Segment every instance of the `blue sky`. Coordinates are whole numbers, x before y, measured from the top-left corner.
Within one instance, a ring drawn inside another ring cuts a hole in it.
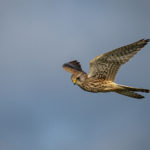
[[[109,93],[105,94],[101,93],[96,94],[85,92],[71,82],[69,73],[65,72],[62,68],[63,63],[76,59],[81,62],[84,71],[88,73],[89,65],[89,61],[93,58],[105,52],[136,41],[142,38],[150,38],[150,21],[149,17],[150,11],[150,0],[145,0],[141,1],[137,0],[129,0],[123,1],[115,0],[111,1],[107,0],[80,1],[76,0],[65,1],[53,0],[12,0],[0,0],[0,67],[1,71],[0,86],[0,149],[13,150],[34,150],[32,149],[41,150],[100,150],[121,150],[150,150],[150,108],[150,94],[145,94],[146,98],[141,101],[136,100],[113,93]],[[121,68],[115,82],[127,85],[144,88],[150,88],[150,83],[149,79],[150,73],[149,66],[150,44],[143,48],[133,59]]]

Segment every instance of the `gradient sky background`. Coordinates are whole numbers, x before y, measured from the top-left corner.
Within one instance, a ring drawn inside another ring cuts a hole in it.
[[[102,93],[95,94],[86,92],[73,85],[70,79],[70,74],[66,72],[62,69],[62,64],[71,60],[76,59],[80,61],[84,70],[88,73],[89,61],[96,56],[105,52],[136,41],[142,38],[150,38],[150,0],[98,0],[87,1],[81,0],[72,0],[68,1],[58,0],[0,0],[0,97],[0,149],[3,150],[142,150],[150,150],[150,94],[145,94],[146,98],[141,101],[133,99],[113,93],[104,94]],[[150,66],[150,43],[129,62],[121,68],[117,76],[116,82],[127,85],[144,88],[150,88]]]

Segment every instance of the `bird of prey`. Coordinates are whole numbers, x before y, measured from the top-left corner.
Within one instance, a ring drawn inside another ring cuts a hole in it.
[[[150,39],[142,39],[138,41],[133,43],[113,50],[105,53],[96,57],[90,61],[90,66],[88,74],[83,71],[80,64],[77,60],[71,61],[63,65],[64,70],[72,74],[71,78],[74,84],[76,84],[85,91],[97,93],[100,92],[114,92],[130,97],[140,99],[144,98],[144,96],[137,93],[135,92],[142,92],[149,93],[150,91],[149,89],[136,88],[115,83],[114,81],[117,73],[121,65],[125,64],[127,62],[139,51],[150,41]]]

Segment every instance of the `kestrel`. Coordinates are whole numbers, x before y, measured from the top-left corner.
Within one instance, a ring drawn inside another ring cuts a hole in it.
[[[114,92],[130,97],[140,99],[145,97],[135,92],[142,92],[149,93],[150,91],[149,89],[144,89],[127,86],[118,84],[114,82],[117,73],[121,65],[126,63],[127,62],[139,51],[150,41],[150,39],[142,39],[136,42],[116,49],[103,54],[96,57],[90,61],[90,67],[89,72],[88,74],[83,71],[79,62],[75,60],[64,64],[63,67],[66,71],[72,74],[71,78],[74,84],[76,84],[85,91],[97,93],[100,92]]]

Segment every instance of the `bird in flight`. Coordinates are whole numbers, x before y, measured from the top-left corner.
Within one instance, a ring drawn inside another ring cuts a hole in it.
[[[80,64],[77,60],[71,61],[63,65],[64,70],[72,74],[71,78],[74,84],[76,84],[85,91],[97,93],[100,92],[114,92],[130,97],[140,99],[144,98],[144,96],[136,92],[142,92],[149,93],[150,91],[149,89],[136,88],[115,83],[114,81],[117,73],[121,65],[125,64],[127,62],[139,51],[150,41],[150,39],[142,39],[138,41],[133,43],[113,50],[105,53],[96,57],[90,61],[90,66],[88,74],[83,71]]]

